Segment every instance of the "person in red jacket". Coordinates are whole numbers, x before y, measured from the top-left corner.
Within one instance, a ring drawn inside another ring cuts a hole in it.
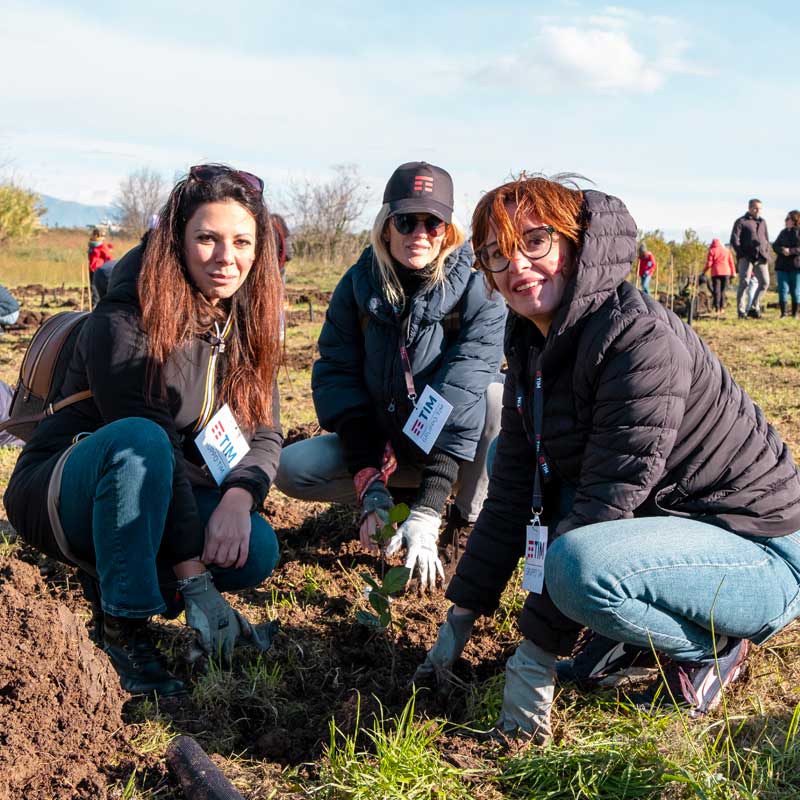
[[[644,243],[639,245],[639,260],[638,273],[640,280],[642,292],[649,295],[649,289],[651,278],[657,266],[655,256],[646,247]]]
[[[98,228],[94,228],[91,232],[90,239],[88,243],[88,256],[89,276],[92,295],[92,306],[94,307],[99,301],[100,297],[94,283],[94,276],[97,270],[107,262],[114,258],[112,253],[113,245],[105,242],[102,233]]]
[[[736,269],[732,254],[728,247],[722,244],[721,239],[715,238],[710,245],[703,274],[711,269],[713,305],[715,311],[724,313],[725,303],[725,294],[729,279],[736,274]]]

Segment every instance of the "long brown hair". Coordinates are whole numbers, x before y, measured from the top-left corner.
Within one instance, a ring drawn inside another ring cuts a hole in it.
[[[253,431],[259,424],[272,424],[273,387],[280,360],[280,312],[282,301],[282,288],[270,215],[261,195],[234,170],[220,165],[212,165],[219,170],[206,179],[198,179],[191,174],[177,183],[160,213],[157,227],[150,232],[138,281],[138,290],[148,351],[158,372],[174,351],[189,343],[194,336],[207,332],[214,321],[223,321],[230,309],[232,324],[231,332],[225,344],[227,367],[221,393],[222,402],[228,402],[241,428]],[[213,306],[190,280],[184,257],[184,235],[187,223],[202,204],[235,201],[251,213],[256,223],[255,259],[246,280],[229,301]]]
[[[582,230],[581,217],[583,194],[575,182],[583,176],[569,173],[555,175],[551,178],[541,175],[528,176],[524,173],[517,179],[506,183],[486,193],[477,204],[472,216],[472,242],[476,257],[476,266],[480,266],[479,252],[486,243],[493,228],[497,231],[497,240],[500,251],[508,258],[512,258],[514,249],[522,247],[522,220],[528,216],[536,216],[549,225],[574,244],[578,246]],[[484,271],[485,278],[491,289],[497,289],[492,273]],[[505,204],[516,204],[517,208],[513,220],[508,214]]]

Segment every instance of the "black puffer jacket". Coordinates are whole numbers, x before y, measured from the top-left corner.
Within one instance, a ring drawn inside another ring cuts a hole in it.
[[[115,267],[113,287],[88,318],[81,331],[59,398],[90,388],[94,397],[63,409],[40,424],[20,455],[3,500],[11,523],[25,540],[55,558],[62,558],[51,529],[46,502],[49,481],[55,462],[77,433],[94,431],[113,420],[129,417],[142,417],[155,421],[167,432],[175,452],[173,494],[160,556],[172,564],[201,554],[205,535],[189,480],[187,463],[200,467],[204,464],[193,440],[197,431],[220,405],[216,396],[225,373],[226,357],[212,332],[195,338],[188,347],[175,352],[164,368],[168,399],[148,401],[143,388],[148,385],[146,336],[141,327],[141,315],[136,284],[141,265],[142,246],[132,249]],[[221,489],[239,485],[252,493],[256,507],[261,507],[277,469],[282,441],[279,422],[279,401],[276,387],[273,411],[274,426],[260,426],[249,439],[251,449],[227,476]],[[206,384],[212,391],[206,396]]]
[[[425,458],[421,450],[402,434],[402,428],[411,412],[399,349],[402,341],[406,344],[418,396],[428,383],[455,407],[437,441],[437,448],[457,459],[472,461],[485,420],[485,390],[497,374],[502,357],[502,341],[506,310],[500,296],[488,297],[482,275],[472,270],[473,256],[470,246],[464,245],[445,260],[445,283],[418,293],[410,300],[411,308],[403,321],[383,295],[373,263],[372,247],[368,247],[355,265],[346,272],[334,291],[319,340],[320,357],[312,369],[313,402],[322,428],[338,433],[350,419],[366,417],[376,422],[385,440],[390,438],[398,454],[414,462]],[[459,313],[454,333],[449,336],[443,321],[450,313]]]
[[[800,270],[800,228],[795,227],[791,228],[784,228],[779,234],[772,247],[777,255],[775,266],[776,271],[781,271],[792,272]],[[781,253],[782,248],[788,248],[790,252],[787,256]]]
[[[577,257],[577,267],[545,341],[530,321],[511,315],[507,326],[506,349],[509,364],[501,427],[489,494],[446,595],[457,604],[490,614],[524,550],[526,525],[531,516],[534,452],[530,440],[532,429],[533,366],[541,351],[543,358],[543,449],[554,475],[546,488],[545,513],[556,526],[551,537],[587,524],[643,516],[671,515],[691,517],[743,535],[782,536],[800,529],[800,477],[788,450],[762,413],[690,327],[625,281],[635,254],[636,225],[619,199],[587,190],[584,205],[586,229]],[[545,593],[529,595],[519,623],[524,635],[548,651],[568,655],[580,628],[557,610]],[[571,505],[559,515],[558,494],[575,495]]]

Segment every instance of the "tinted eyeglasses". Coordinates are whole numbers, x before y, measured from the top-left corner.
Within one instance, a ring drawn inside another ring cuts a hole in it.
[[[546,257],[551,252],[553,241],[554,227],[548,225],[530,229],[522,233],[520,250],[526,258],[532,261]],[[510,261],[501,251],[498,241],[481,248],[477,253],[479,265],[488,272],[499,273],[508,268]]]
[[[446,228],[446,223],[442,220],[434,215],[428,215],[412,213],[403,213],[392,215],[391,221],[397,231],[402,235],[406,235],[412,233],[421,221],[427,234],[431,236],[438,236],[443,234]]]
[[[192,166],[189,171],[189,176],[195,180],[204,181],[208,181],[222,174],[231,174],[245,184],[250,189],[260,194],[264,191],[264,183],[261,178],[251,173],[239,170],[232,169],[222,165],[207,164]]]

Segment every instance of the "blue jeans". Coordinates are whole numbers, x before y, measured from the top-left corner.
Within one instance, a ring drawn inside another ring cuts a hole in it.
[[[800,271],[777,271],[778,293],[780,302],[785,305],[790,297],[794,303],[800,305]]]
[[[645,275],[641,277],[641,288],[642,292],[649,295],[650,291],[651,275]]]
[[[154,422],[140,418],[126,418],[110,423],[82,440],[76,445],[65,463],[60,492],[60,517],[67,540],[77,555],[86,560],[95,562],[99,579],[103,610],[115,616],[140,618],[170,610],[175,613],[181,609],[175,600],[174,577],[169,566],[159,562],[158,556],[171,500],[174,462],[173,450],[165,431]],[[248,560],[241,569],[210,566],[217,589],[228,591],[259,585],[273,571],[278,559],[278,544],[272,527],[255,511],[251,516],[251,534]],[[204,527],[221,498],[220,490],[197,488],[194,492],[201,520]]]
[[[717,638],[723,635],[763,642],[800,615],[800,531],[780,538],[745,538],[700,521],[671,517],[653,517],[592,524],[562,535],[551,545],[545,560],[545,581],[552,600],[566,616],[610,638],[659,651],[680,661],[713,657],[712,627]]]

